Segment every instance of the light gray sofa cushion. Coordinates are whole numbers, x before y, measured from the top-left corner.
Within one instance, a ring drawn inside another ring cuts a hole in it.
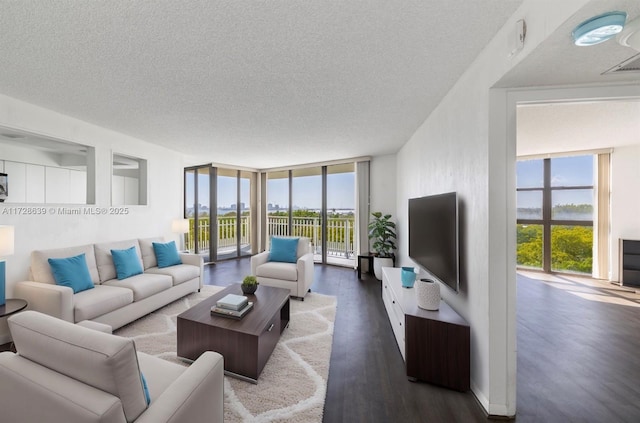
[[[10,317],[8,321],[15,346],[19,355],[39,364],[120,398],[127,421],[134,421],[147,407],[143,390],[134,342],[130,339],[107,334],[83,327],[33,311],[27,311]]]
[[[94,318],[126,306],[134,301],[134,294],[132,290],[123,288],[104,285],[99,285],[92,289],[83,291],[78,293],[73,296],[74,313],[74,321],[77,322],[84,320],[90,320]]]
[[[116,279],[117,275],[111,252],[112,249],[120,250],[124,250],[134,246],[142,268],[142,263],[140,247],[137,239],[129,240],[114,242],[94,244],[95,252],[95,258],[101,283],[112,279]]]
[[[30,270],[33,281],[51,284],[56,284],[56,282],[48,262],[48,258],[66,258],[76,256],[84,253],[87,264],[92,281],[95,285],[100,283],[99,275],[94,252],[94,245],[86,245],[73,247],[45,250],[36,250],[31,253],[31,265]]]
[[[126,422],[121,402],[117,397],[47,368],[12,352],[2,352],[0,356],[0,410],[2,410],[0,422],[26,422],[67,423],[72,422],[121,423]]]
[[[153,248],[153,242],[162,243],[166,243],[162,237],[154,237],[152,238],[138,239],[143,263],[143,270],[157,266],[157,261],[154,249]]]
[[[133,300],[138,301],[151,296],[155,294],[168,289],[172,287],[172,278],[166,275],[161,275],[142,273],[144,274],[135,275],[122,280],[114,279],[104,282],[103,285],[115,287],[126,288],[133,292]]]
[[[193,279],[198,277],[200,274],[200,268],[192,265],[186,264],[180,264],[176,265],[162,268],[154,267],[146,269],[145,272],[151,274],[166,275],[171,277],[172,279],[173,286],[175,286]]]
[[[257,267],[256,272],[256,276],[261,277],[291,281],[298,281],[298,275],[297,268],[296,264],[289,263],[275,262],[268,262]]]

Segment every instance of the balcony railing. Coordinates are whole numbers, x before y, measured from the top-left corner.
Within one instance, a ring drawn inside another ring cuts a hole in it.
[[[354,218],[344,217],[346,218],[331,218],[327,219],[327,255],[335,257],[349,258],[350,259],[354,257]],[[292,236],[302,236],[311,238],[315,254],[321,254],[321,218],[317,217],[293,217],[292,222]],[[284,236],[288,235],[288,225],[289,219],[285,216],[268,216],[268,236]]]
[[[355,223],[354,218],[344,217],[346,218],[327,218],[327,256],[346,258],[350,259],[354,258],[354,243]],[[321,254],[321,219],[317,217],[294,217],[292,221],[292,236],[302,236],[311,238],[315,254]],[[217,218],[218,230],[217,245],[219,249],[236,247],[237,242],[236,237],[237,217],[221,216]],[[280,216],[267,216],[268,236],[288,236],[289,218]],[[209,236],[209,217],[199,218],[198,239],[198,252],[208,251],[210,247]],[[250,228],[250,216],[242,216],[240,221],[241,229],[241,245],[249,245],[251,237]],[[190,218],[190,230],[186,237],[185,248],[191,251],[195,251],[194,234],[194,219]]]
[[[218,249],[234,247],[238,244],[236,236],[237,232],[237,217],[221,216],[217,218],[218,231],[217,232],[217,243]],[[208,217],[198,218],[198,252],[208,251],[210,247],[209,237],[210,221]],[[240,221],[241,229],[241,245],[250,244],[250,216],[242,216]],[[186,237],[186,249],[190,251],[195,251],[195,245],[194,228],[195,220],[190,217],[190,230]]]

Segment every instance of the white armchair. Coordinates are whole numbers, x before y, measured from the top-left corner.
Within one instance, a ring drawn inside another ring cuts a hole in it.
[[[255,275],[259,283],[263,285],[289,289],[292,296],[304,300],[304,296],[308,293],[313,282],[314,268],[314,258],[310,246],[310,238],[300,236],[296,253],[297,261],[292,263],[269,261],[270,250],[258,254],[251,257],[251,270],[253,275]]]
[[[0,407],[3,421],[12,422],[85,423],[114,423],[137,422],[142,423],[223,422],[224,359],[220,354],[208,350],[187,368],[144,353],[137,353],[133,340],[97,331],[82,324],[77,325],[34,311],[26,311],[9,317],[8,322],[17,352],[0,352]],[[94,326],[108,333],[108,325]]]

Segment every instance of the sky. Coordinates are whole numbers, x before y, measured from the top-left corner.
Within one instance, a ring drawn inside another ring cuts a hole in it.
[[[585,156],[576,156],[551,159],[551,187],[572,186],[594,186],[594,155]],[[543,187],[543,159],[517,161],[517,188],[523,188]],[[552,205],[565,204],[594,204],[593,197],[593,190],[552,191]],[[518,208],[540,208],[542,203],[542,195],[540,191],[534,192],[518,192]]]
[[[355,177],[354,173],[327,174],[327,185],[328,209],[355,209]],[[320,175],[293,178],[293,204],[300,208],[321,209],[321,200],[322,188]],[[278,204],[282,208],[288,208],[288,181],[285,177],[280,179],[268,179],[267,186],[267,203]],[[218,176],[218,207],[228,207],[236,203],[236,178]],[[209,192],[208,175],[201,175],[198,184],[199,192],[198,199],[199,203],[209,206]],[[241,199],[248,207],[249,203],[250,188],[248,179],[241,179]],[[192,190],[187,189],[187,204],[193,204],[194,198]],[[187,174],[187,186],[193,186],[193,174]]]

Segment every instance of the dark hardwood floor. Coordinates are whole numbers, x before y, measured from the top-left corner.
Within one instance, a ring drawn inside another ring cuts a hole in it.
[[[517,306],[518,338],[517,422],[640,422],[640,295],[606,282],[598,282],[587,279],[565,276],[554,276],[530,273],[526,276],[518,274],[518,302]]]
[[[406,377],[404,363],[395,341],[381,298],[381,282],[376,280],[373,275],[363,274],[363,281],[358,281],[355,270],[334,266],[316,265],[312,291],[336,296],[338,301],[327,393],[323,422],[483,422],[488,420],[472,393],[462,393],[422,383],[409,382]],[[220,262],[206,267],[205,276],[206,283],[223,286],[239,281],[250,272],[250,259]]]
[[[568,422],[640,422],[640,294],[631,293],[614,285],[573,277],[530,274],[518,274],[517,330],[518,335],[517,422],[563,423]],[[404,365],[381,301],[381,284],[371,275],[363,273],[363,280],[358,282],[355,271],[339,267],[316,265],[313,291],[337,296],[338,302],[324,419],[328,422],[478,422],[488,420],[472,393],[460,393],[422,383],[412,383],[406,379]],[[236,261],[227,261],[206,267],[206,283],[224,286],[250,273],[249,258]]]

